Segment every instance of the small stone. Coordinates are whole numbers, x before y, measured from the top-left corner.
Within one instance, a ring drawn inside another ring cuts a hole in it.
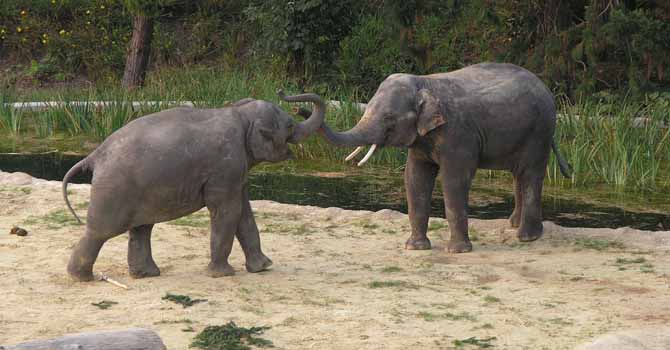
[[[28,234],[27,230],[24,229],[17,226],[15,226],[10,230],[10,234],[14,234],[18,236],[27,236]]]

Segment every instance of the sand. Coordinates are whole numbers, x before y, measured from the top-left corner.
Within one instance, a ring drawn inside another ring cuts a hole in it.
[[[612,229],[564,228],[545,221],[545,234],[537,243],[519,243],[505,220],[470,220],[474,251],[466,254],[450,254],[445,251],[446,221],[432,218],[429,236],[434,245],[431,251],[408,251],[403,249],[410,228],[406,215],[388,210],[373,212],[299,206],[265,201],[252,201],[265,252],[275,263],[269,271],[253,274],[245,272],[243,254],[236,242],[230,262],[238,270],[236,276],[213,279],[204,274],[209,257],[208,219],[204,210],[179,221],[155,225],[153,236],[153,255],[163,274],[157,278],[131,279],[126,268],[127,234],[110,240],[103,248],[94,269],[130,286],[127,291],[104,282],[79,283],[71,281],[65,271],[70,251],[84,231],[65,210],[58,182],[33,179],[23,173],[0,174],[0,344],[11,344],[34,339],[56,337],[67,333],[140,327],[156,330],[169,349],[187,349],[194,336],[208,325],[222,325],[232,320],[240,326],[270,326],[263,336],[280,349],[455,349],[454,341],[473,337],[490,340],[495,349],[567,349],[607,332],[670,323],[670,232],[647,232],[628,228]],[[85,216],[89,185],[72,185],[70,199],[81,217]],[[168,292],[208,300],[186,308],[161,298]],[[24,238],[8,233],[15,224],[30,231]],[[103,311],[90,304],[106,300],[118,303]],[[479,348],[468,344],[462,349]]]

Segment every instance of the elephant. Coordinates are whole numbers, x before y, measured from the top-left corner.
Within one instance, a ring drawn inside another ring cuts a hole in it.
[[[248,272],[258,272],[267,269],[273,262],[262,252],[259,233],[250,204],[247,179],[250,168],[261,162],[278,162],[294,157],[287,144],[300,142],[316,131],[323,122],[326,106],[317,94],[286,96],[279,90],[280,98],[288,102],[312,102],[314,111],[307,120],[297,123],[287,113],[271,102],[246,98],[224,108],[204,109],[181,107],[166,110],[136,119],[114,132],[89,155],[72,167],[64,177],[62,187],[64,200],[71,213],[80,222],[67,197],[67,186],[73,175],[83,171],[93,171],[85,233],[73,250],[67,268],[69,275],[76,281],[89,281],[93,279],[93,266],[101,248],[108,239],[129,231],[128,258],[129,274],[135,278],[158,276],[160,271],[152,256],[150,239],[154,224],[175,219],[192,213],[204,207],[209,210],[211,259],[207,269],[208,276],[217,277],[233,275],[235,270],[228,262],[235,235],[242,246]]]
[[[378,146],[408,147],[408,152],[404,175],[411,232],[405,244],[405,249],[416,250],[431,249],[431,243],[426,234],[429,219],[431,198],[436,176],[440,175],[450,235],[447,250],[454,253],[468,252],[473,249],[468,234],[468,199],[471,183],[477,169],[509,170],[513,174],[515,207],[509,219],[512,227],[516,228],[519,241],[532,241],[538,239],[543,232],[541,201],[543,182],[550,151],[554,150],[562,175],[570,178],[571,167],[561,155],[553,139],[556,123],[556,109],[553,96],[540,79],[530,72],[516,65],[500,63],[480,63],[450,72],[420,76],[409,74],[392,74],[383,81],[369,102],[361,119],[353,128],[345,132],[334,132],[325,123],[318,133],[336,147],[359,146],[345,160],[350,160],[366,145],[373,145],[358,166],[364,164]],[[304,117],[310,114],[309,110],[302,108],[297,113]]]

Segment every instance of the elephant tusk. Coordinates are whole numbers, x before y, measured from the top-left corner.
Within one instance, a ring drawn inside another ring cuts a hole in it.
[[[362,146],[358,146],[354,151],[345,158],[345,161],[348,161],[355,157],[364,147]]]
[[[377,144],[375,144],[374,143],[365,156],[358,164],[358,166],[362,166],[363,164],[367,162],[374,152],[377,146]]]

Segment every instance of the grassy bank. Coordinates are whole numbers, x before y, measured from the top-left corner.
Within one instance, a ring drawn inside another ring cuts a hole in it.
[[[63,151],[87,152],[115,130],[134,118],[163,109],[168,106],[144,106],[134,109],[128,101],[194,101],[198,107],[220,107],[231,101],[250,96],[279,103],[275,91],[282,87],[289,93],[297,93],[296,85],[284,77],[255,72],[224,71],[210,68],[188,70],[164,70],[150,74],[147,87],[131,92],[104,85],[88,88],[33,89],[21,91],[4,91],[0,96],[0,119],[1,151],[30,151],[56,149]],[[668,123],[667,101],[653,96],[644,101],[628,99],[603,101],[585,100],[575,103],[559,102],[560,117],[556,137],[561,151],[574,168],[574,176],[570,179],[561,178],[554,156],[551,158],[548,170],[550,184],[571,187],[598,186],[606,185],[615,190],[651,191],[670,188],[670,128],[658,128],[658,123]],[[321,91],[324,98],[344,101],[343,109],[329,109],[326,121],[336,129],[347,129],[354,126],[360,114],[352,103],[362,100],[355,91]],[[351,149],[333,148],[318,138],[313,137],[305,143],[294,148],[300,159],[342,160]],[[406,150],[384,149],[374,155],[372,165],[394,168],[403,167]],[[22,101],[55,101],[65,102],[62,106],[42,112],[18,111],[3,106],[3,103]],[[103,101],[113,101],[110,106],[99,108],[74,105],[70,101]],[[648,118],[642,127],[631,128],[633,118]],[[505,177],[510,175],[504,172],[482,172],[486,177]],[[287,104],[281,103],[288,111],[291,107]]]

